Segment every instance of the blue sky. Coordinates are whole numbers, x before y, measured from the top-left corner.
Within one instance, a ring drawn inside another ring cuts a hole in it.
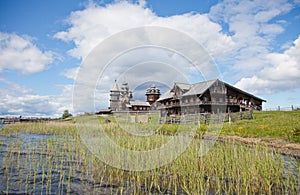
[[[23,1],[9,0],[1,0],[0,5],[0,115],[45,116],[59,117],[65,109],[73,111],[72,98],[73,86],[78,68],[95,46],[114,34],[133,28],[144,26],[156,26],[167,27],[189,35],[203,46],[216,63],[224,81],[267,100],[264,105],[265,109],[280,107],[300,106],[300,0],[276,0],[272,1],[264,0],[215,0],[199,1],[193,0],[179,1],[169,0],[159,1],[155,0],[125,1],[109,1],[57,0],[48,1],[32,0]],[[102,87],[98,95],[99,99],[96,109],[107,108],[109,95],[105,92],[112,87],[112,81],[120,74],[116,70],[102,83]]]

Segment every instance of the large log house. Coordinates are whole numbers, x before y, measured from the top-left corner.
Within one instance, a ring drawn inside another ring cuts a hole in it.
[[[218,79],[214,79],[216,80],[211,80],[194,84],[174,83],[174,86],[160,97],[157,101],[160,106],[158,108],[161,112],[161,116],[172,115],[206,113],[229,112],[238,112],[242,110],[262,110],[262,103],[267,101],[241,90],[224,82],[223,82]]]

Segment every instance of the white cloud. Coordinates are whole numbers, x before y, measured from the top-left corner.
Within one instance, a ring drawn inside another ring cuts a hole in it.
[[[12,82],[0,77],[0,83],[2,83],[6,86],[7,86],[6,88],[2,88],[1,90],[2,94],[12,95],[12,93],[15,97],[16,95],[21,93],[22,94],[30,93],[33,91],[30,89],[28,89],[19,85],[16,83]]]
[[[293,45],[289,44],[282,45],[282,48],[272,48],[272,45],[276,45],[276,36],[284,32],[284,27],[288,24],[278,16],[283,15],[294,9],[296,5],[287,0],[267,1],[269,0],[255,0],[251,1],[245,0],[224,0],[211,8],[209,15],[212,20],[221,23],[227,23],[229,32],[232,33],[232,39],[235,44],[235,48],[228,57],[222,58],[218,58],[219,62],[224,62],[224,67],[229,68],[231,79],[237,81],[236,86],[250,92],[257,94],[267,94],[296,89],[300,81],[299,38],[295,40]],[[275,52],[281,49],[285,49],[283,53]]]
[[[238,87],[250,91],[250,92],[262,94],[278,92],[278,91],[293,90],[299,88],[300,78],[300,36],[294,41],[294,45],[289,48],[282,53],[271,53],[266,55],[266,59],[269,65],[265,67],[259,72],[255,76],[243,78],[235,85]]]
[[[235,44],[235,48],[227,59],[218,59],[222,62],[229,62],[226,66],[232,66],[231,70],[238,72],[235,79],[240,79],[246,76],[251,76],[255,74],[267,65],[266,61],[266,57],[271,51],[271,43],[275,41],[276,36],[284,31],[282,20],[276,20],[275,18],[290,11],[294,7],[286,0],[278,0],[274,1],[262,0],[255,0],[251,1],[245,0],[242,1],[238,0],[224,0],[211,8],[209,15],[212,20],[218,22],[227,24],[229,32],[232,33],[232,39]],[[228,60],[228,58],[233,59],[234,60]]]
[[[19,71],[23,74],[28,74],[32,73],[39,72],[47,68],[48,65],[52,63],[54,59],[54,54],[49,51],[42,52],[38,47],[33,44],[33,39],[27,36],[20,36],[15,34],[11,34],[5,33],[0,32],[0,72],[7,70],[15,70]]]
[[[56,33],[54,37],[66,41],[71,41],[75,43],[76,47],[70,50],[69,54],[77,58],[85,58],[94,47],[106,38],[118,32],[132,28],[144,26],[157,26],[168,27],[186,33],[195,39],[207,49],[211,55],[217,55],[224,54],[227,52],[233,47],[233,43],[230,37],[222,33],[222,29],[220,25],[209,20],[208,16],[205,14],[195,14],[189,13],[181,15],[177,15],[168,17],[159,17],[150,9],[144,7],[145,3],[136,4],[132,4],[126,1],[122,1],[102,7],[92,4],[83,10],[73,12],[68,19],[68,22],[71,26],[68,30]]]
[[[79,71],[79,67],[74,67],[76,68],[71,68],[64,71],[64,72],[61,74],[67,78],[75,80],[78,72]]]
[[[259,33],[263,33],[262,34],[271,36],[275,34],[279,34],[283,32],[284,30],[285,29],[281,26],[276,24],[270,24],[262,26],[260,30],[259,29]]]
[[[72,113],[72,93],[73,87],[70,85],[62,86],[62,94],[57,96],[37,95],[31,90],[2,78],[0,78],[0,83],[6,84],[1,88],[0,99],[0,116],[14,115],[16,116],[20,115],[25,116],[60,117],[64,110],[67,109]]]

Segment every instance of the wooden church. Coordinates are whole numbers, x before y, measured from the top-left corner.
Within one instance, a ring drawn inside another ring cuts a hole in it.
[[[158,89],[153,83],[151,87],[146,90],[146,101],[140,101],[134,100],[132,99],[133,95],[132,96],[132,91],[129,90],[128,84],[127,82],[123,82],[121,88],[119,89],[116,79],[113,87],[110,91],[110,105],[109,109],[115,112],[129,111],[136,112],[146,112],[150,110],[156,110],[157,108],[157,99],[161,96],[159,87]]]

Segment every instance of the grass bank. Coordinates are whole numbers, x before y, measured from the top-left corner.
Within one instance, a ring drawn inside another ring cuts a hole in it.
[[[221,136],[237,136],[245,138],[256,138],[275,139],[280,139],[290,143],[300,143],[300,111],[269,111],[265,112],[254,112],[254,120],[242,120],[229,123],[227,122],[223,124],[222,130],[220,133]],[[161,125],[157,123],[158,119],[156,116],[152,116],[152,120],[150,123],[142,124],[133,124],[122,126],[122,122],[111,115],[107,117],[93,116],[92,119],[97,121],[104,126],[106,126],[107,133],[112,134],[122,134],[127,135],[131,134],[121,129],[130,128],[131,132],[137,131],[154,134],[173,135],[178,131],[179,125],[181,129],[187,128],[188,131],[189,126],[185,127],[184,125],[172,124],[167,124]],[[44,134],[70,135],[75,136],[77,133],[76,124],[68,121],[66,122],[33,123],[23,123],[5,126],[1,129],[0,134],[6,135],[11,134],[15,134],[19,132],[37,133]],[[196,129],[196,138],[200,137],[207,132],[208,126],[202,123]],[[107,124],[107,120],[109,120],[110,124]],[[125,121],[126,124],[128,121]]]
[[[245,120],[237,121],[233,123],[224,123],[223,128],[220,135],[225,135],[245,137],[258,138],[269,138],[280,139],[284,140],[288,142],[296,143],[300,143],[300,111],[268,111],[264,112],[254,112],[254,120]]]

